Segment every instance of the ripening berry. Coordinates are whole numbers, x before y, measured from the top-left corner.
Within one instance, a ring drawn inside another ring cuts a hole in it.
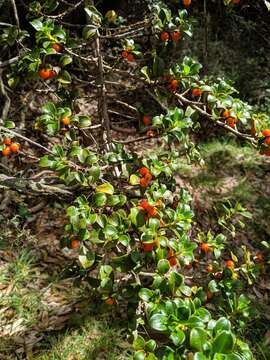
[[[135,60],[135,58],[133,54],[128,54],[127,59],[129,62],[134,62]]]
[[[188,269],[192,269],[193,268],[193,264],[191,263],[187,264],[185,267]]]
[[[164,40],[164,42],[169,40],[169,33],[164,31],[164,32],[161,33],[160,37],[163,42]]]
[[[18,152],[20,148],[20,144],[16,143],[12,143],[10,146],[10,150],[15,153],[17,153]]]
[[[50,70],[49,78],[53,78],[56,77],[57,74],[56,71],[52,70]]]
[[[212,299],[214,295],[211,291],[207,291],[207,300],[211,300]]]
[[[52,70],[43,68],[39,70],[39,76],[44,80],[49,79],[51,75],[51,71]]]
[[[181,33],[178,31],[174,31],[171,35],[171,37],[174,42],[178,42],[181,36]]]
[[[206,253],[210,251],[211,249],[208,243],[204,243],[202,244],[201,244],[200,248],[202,249],[200,250]]]
[[[174,79],[173,78],[170,82],[170,83],[169,87],[171,91],[175,92],[178,88],[179,82],[178,84],[178,80]]]
[[[6,138],[3,140],[3,144],[7,145],[7,146],[11,145],[12,141],[12,139],[10,138]]]
[[[116,301],[112,298],[110,297],[106,299],[105,302],[107,305],[113,305],[115,302]]]
[[[270,148],[266,149],[262,149],[260,152],[260,154],[267,156],[270,156]]]
[[[236,119],[232,117],[230,117],[226,119],[226,122],[229,127],[234,128],[236,123]]]
[[[268,145],[270,144],[270,136],[269,136],[264,139],[264,143]]]
[[[183,5],[187,7],[191,5],[191,0],[183,0]]]
[[[216,272],[214,275],[217,280],[221,280],[223,277],[223,272]]]
[[[123,50],[121,55],[122,57],[127,59],[129,54],[129,52],[125,50],[124,51]]]
[[[202,95],[202,93],[203,93],[201,89],[197,88],[193,88],[195,89],[192,89],[192,94],[194,97],[198,97]]]
[[[167,256],[167,259],[171,259],[169,258],[174,257],[174,250],[173,249],[169,249]]]
[[[146,252],[151,252],[153,250],[154,244],[155,243],[143,243],[143,251]]]
[[[270,129],[266,129],[262,131],[262,135],[265,136],[270,136]]]
[[[227,260],[226,263],[226,267],[230,269],[233,269],[234,267],[234,262],[231,260]]]
[[[68,117],[63,117],[61,120],[61,121],[65,126],[70,125],[70,118]]]
[[[208,264],[207,268],[207,272],[210,273],[214,272],[213,271],[213,267],[212,264]]]
[[[230,117],[230,111],[226,109],[226,110],[223,111],[222,115],[225,119],[226,118]]]
[[[147,174],[146,172],[146,175],[144,177],[147,182],[150,182],[151,181],[153,176],[152,175],[149,171]]]
[[[75,239],[71,240],[71,248],[73,249],[77,249],[79,246],[79,240]]]
[[[232,3],[235,4],[239,4],[240,2],[240,0],[232,0]]]
[[[53,49],[57,52],[61,52],[62,47],[61,46],[60,44],[54,43],[52,46]]]
[[[151,121],[151,119],[148,115],[144,115],[143,118],[143,122],[145,126],[146,126],[150,125]]]
[[[9,146],[6,146],[2,151],[2,155],[5,156],[9,156],[11,152],[11,150]]]

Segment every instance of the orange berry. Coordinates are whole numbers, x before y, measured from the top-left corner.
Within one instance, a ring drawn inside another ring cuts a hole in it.
[[[144,115],[143,118],[143,122],[145,126],[146,126],[150,125],[151,121],[151,119],[148,115]]]
[[[62,47],[61,46],[60,44],[54,43],[53,45],[52,43],[52,48],[57,52],[61,52]]]
[[[208,243],[202,243],[200,247],[202,251],[206,253],[210,251],[211,249]]]
[[[201,89],[197,88],[193,89],[192,90],[192,94],[194,97],[198,97],[202,95],[202,93],[203,93]]]
[[[68,117],[63,117],[61,120],[62,122],[65,126],[70,125],[70,118]]]
[[[9,156],[11,152],[11,148],[8,146],[6,146],[2,151],[2,155],[5,156]]]
[[[150,182],[151,181],[153,176],[152,175],[149,171],[144,177],[147,182]]]
[[[113,305],[115,302],[116,301],[112,298],[110,297],[106,299],[105,302],[107,305]]]
[[[265,136],[270,136],[270,129],[266,129],[262,131],[262,135]]]
[[[79,241],[77,239],[73,239],[72,241],[71,239],[71,248],[73,249],[77,249],[79,246]]]
[[[229,127],[234,128],[235,127],[236,119],[232,117],[230,117],[226,119],[226,122]]]
[[[12,141],[12,139],[10,138],[6,138],[3,140],[3,144],[8,145],[8,146],[11,145]]]
[[[164,42],[169,40],[169,33],[164,31],[164,32],[161,33],[160,37],[163,42],[164,40]]]
[[[39,70],[39,76],[44,80],[48,79],[49,77],[50,79],[51,71],[52,70],[43,68]]]
[[[149,217],[153,217],[157,215],[157,211],[154,207],[150,207],[147,209],[148,215]]]
[[[173,266],[177,265],[177,261],[176,257],[170,257],[169,260],[170,265]]]
[[[147,187],[149,183],[145,178],[141,178],[143,179],[140,179],[140,186],[143,187]]]
[[[183,0],[183,5],[187,7],[190,6],[191,2],[191,0]]]
[[[151,206],[146,199],[144,199],[140,201],[139,206],[145,210],[146,210]]]
[[[170,90],[174,92],[178,89],[178,84],[179,86],[178,80],[174,79],[170,81],[170,85],[169,86]]]
[[[122,56],[124,58],[128,58],[129,52],[127,51],[122,51],[121,57]]]
[[[214,272],[213,271],[213,267],[212,264],[208,264],[207,268],[207,272],[210,273]]]
[[[234,268],[234,262],[231,260],[227,260],[226,263],[226,267],[232,269]]]
[[[181,33],[178,31],[174,31],[171,35],[172,40],[175,42],[179,41],[180,37],[181,37]]]
[[[12,143],[10,146],[10,150],[15,153],[17,153],[18,152],[20,148],[20,144],[16,143]]]
[[[212,299],[214,295],[211,291],[207,291],[207,300],[211,300]]]
[[[129,62],[134,62],[135,60],[135,58],[133,54],[128,54],[127,59]]]
[[[144,176],[148,174],[149,173],[149,169],[145,167],[143,167],[139,169],[139,172],[141,176]]]
[[[151,252],[153,250],[154,244],[155,243],[143,243],[143,251],[146,252]]]
[[[230,117],[230,111],[226,109],[226,110],[223,111],[222,115],[225,119],[226,118]]]

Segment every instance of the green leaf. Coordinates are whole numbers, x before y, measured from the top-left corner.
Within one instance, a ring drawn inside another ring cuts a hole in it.
[[[144,225],[144,216],[142,211],[135,207],[134,207],[132,208],[131,208],[129,217],[130,217],[131,222],[137,227],[140,227]]]
[[[184,332],[183,331],[178,329],[178,330],[175,331],[171,333],[170,338],[173,341],[174,345],[179,346],[184,342],[186,337]]]
[[[229,331],[231,330],[231,324],[229,320],[224,317],[221,317],[221,318],[217,320],[213,329],[215,335],[220,331],[224,330]]]
[[[68,55],[63,55],[60,59],[59,64],[61,64],[59,65],[63,67],[69,64],[73,61],[72,57]]]
[[[145,341],[143,337],[139,335],[138,335],[136,339],[132,342],[134,343],[132,344],[134,349],[137,350],[144,349],[145,343]]]
[[[151,352],[155,351],[156,347],[156,345],[157,345],[155,340],[151,339],[145,343],[145,351],[150,352]]]
[[[84,255],[79,255],[78,260],[79,258],[79,261],[84,269],[88,269],[89,268],[94,264],[95,260],[94,253],[91,257]]]
[[[149,323],[151,327],[155,330],[160,331],[165,331],[167,330],[167,326],[168,320],[166,315],[162,314],[155,314],[149,319]]]
[[[107,198],[106,194],[100,193],[98,193],[93,195],[93,202],[95,206],[100,207],[104,206],[106,204]]]
[[[96,187],[95,191],[98,193],[102,193],[106,194],[113,195],[114,191],[114,186],[109,183],[104,183]]]
[[[57,79],[60,83],[65,84],[70,84],[72,80],[71,77],[71,75],[66,70],[62,70],[64,71],[61,71],[58,75]]]
[[[106,225],[106,226],[103,231],[104,231],[104,234],[107,235],[105,236],[110,238],[116,236],[118,233],[117,228],[112,225]]]
[[[224,331],[218,333],[212,344],[212,354],[219,353],[226,354],[230,353],[233,349],[235,340],[231,332],[227,331],[224,330]]]
[[[153,291],[146,288],[142,288],[139,292],[139,296],[143,301],[148,302],[150,300],[154,293],[153,292]]]
[[[204,349],[204,345],[207,341],[208,337],[206,330],[199,328],[193,328],[190,333],[190,344],[191,348],[192,348],[199,351],[203,351]]]
[[[46,155],[42,157],[39,162],[39,166],[44,167],[51,167],[54,163],[54,161],[49,159],[50,158]]]
[[[34,28],[34,29],[38,31],[42,29],[43,25],[41,21],[37,19],[30,22],[30,23]]]
[[[10,120],[6,120],[4,123],[4,127],[8,128],[6,129],[11,129],[15,128],[15,123],[14,122]]]
[[[200,353],[196,352],[194,355],[193,360],[208,360],[210,359],[203,354],[204,353],[198,352]]]
[[[163,259],[159,260],[159,261],[157,265],[157,269],[160,274],[164,274],[167,273],[170,268],[170,264],[168,260],[166,259]]]

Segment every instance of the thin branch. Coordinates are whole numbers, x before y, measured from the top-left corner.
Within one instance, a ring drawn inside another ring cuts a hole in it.
[[[16,62],[20,59],[21,56],[17,56],[15,57],[2,62],[0,60],[0,68],[2,68],[10,65]]]
[[[5,88],[2,77],[2,70],[0,70],[0,92],[3,96],[5,99],[4,105],[2,111],[1,117],[0,120],[0,124],[3,124],[3,120],[7,118],[10,107],[11,102],[9,96],[8,96],[6,91]]]
[[[17,9],[16,5],[15,0],[11,0],[12,8],[13,6],[14,15],[17,27],[20,28],[19,18]]]
[[[147,136],[143,136],[141,137],[136,138],[129,140],[113,140],[113,142],[123,144],[128,144],[136,142],[145,141],[143,140],[148,140],[152,139],[159,138],[159,136],[150,136],[152,137]]]

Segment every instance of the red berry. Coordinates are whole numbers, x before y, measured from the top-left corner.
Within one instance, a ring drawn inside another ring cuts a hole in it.
[[[155,243],[144,243],[143,246],[143,251],[146,252],[151,252],[153,250],[154,244]]]
[[[187,7],[190,6],[191,2],[191,0],[183,0],[183,5]]]
[[[207,299],[210,300],[212,299],[214,295],[211,291],[207,291]]]
[[[148,215],[149,217],[153,217],[157,215],[157,211],[154,207],[150,207],[147,209]]]
[[[56,43],[55,42],[52,46],[52,47],[56,52],[60,52],[62,48],[60,47],[62,46]]]
[[[49,77],[50,79],[51,71],[50,69],[45,69],[43,68],[39,70],[39,76],[44,80],[48,79]]]
[[[149,173],[149,169],[145,167],[143,167],[139,169],[139,172],[141,176],[145,176]]]
[[[145,126],[146,126],[150,125],[151,121],[151,119],[148,115],[144,115],[143,118],[143,122]]]
[[[262,131],[262,135],[265,136],[270,136],[270,129],[266,129]]]
[[[79,246],[79,241],[77,239],[73,239],[72,241],[71,239],[71,248],[73,249],[77,249]]]
[[[15,153],[17,153],[18,152],[20,148],[20,144],[16,143],[12,143],[10,146],[10,150]]]
[[[171,81],[169,87],[171,91],[175,92],[178,88],[179,82],[178,84],[178,80],[174,79],[172,80]]]
[[[11,152],[11,148],[8,146],[6,146],[2,151],[2,155],[5,156],[9,156]]]
[[[164,31],[164,32],[161,33],[160,37],[163,42],[164,40],[164,42],[169,40],[169,33]]]
[[[115,300],[112,298],[110,297],[106,299],[105,302],[107,305],[111,305],[115,304]]]
[[[178,31],[174,31],[171,35],[172,40],[175,42],[179,41],[180,37],[181,37],[181,33]]]
[[[177,261],[176,257],[170,257],[169,260],[170,265],[173,266],[177,265]]]
[[[127,59],[129,62],[134,62],[135,60],[135,58],[133,54],[128,54]]]
[[[236,119],[232,117],[230,117],[226,119],[226,122],[229,127],[234,128],[236,123]]]

